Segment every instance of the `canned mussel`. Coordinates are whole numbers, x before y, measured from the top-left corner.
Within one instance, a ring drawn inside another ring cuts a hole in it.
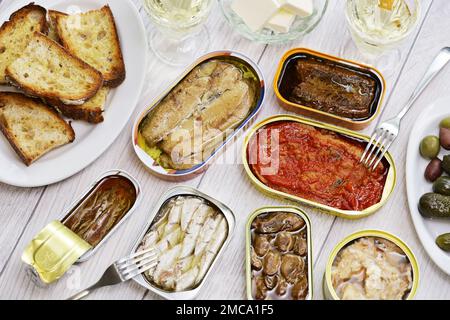
[[[190,187],[176,187],[168,192],[161,200],[156,209],[134,247],[133,252],[145,250],[152,248],[156,249],[157,255],[157,262],[155,267],[134,279],[139,284],[159,295],[167,299],[194,299],[200,291],[217,260],[228,244],[234,231],[235,219],[231,210],[220,202]]]
[[[247,293],[248,299],[263,300],[311,300],[313,295],[312,288],[312,260],[311,225],[308,216],[302,211],[294,207],[266,207],[258,210],[248,219],[247,230],[247,256],[246,261],[247,283]]]
[[[262,74],[257,65],[248,58],[238,53],[229,51],[211,53],[197,60],[163,96],[155,102],[138,118],[133,131],[133,143],[135,151],[140,159],[150,172],[163,179],[173,181],[181,181],[190,179],[205,171],[214,157],[241,132],[246,128],[260,110],[262,106],[265,94],[265,85]]]
[[[141,191],[138,182],[127,173],[121,170],[111,170],[100,176],[79,199],[74,202],[61,220],[52,222],[43,229],[29,244],[22,255],[22,260],[29,266],[28,271],[34,281],[40,285],[49,284],[58,280],[66,273],[73,264],[86,261],[98,250],[131,214],[139,204],[141,197]]]
[[[377,230],[365,230],[350,235],[335,247],[328,260],[323,282],[325,298],[329,300],[408,300],[413,299],[416,293],[419,281],[419,270],[417,261],[411,249],[399,238],[386,232]]]

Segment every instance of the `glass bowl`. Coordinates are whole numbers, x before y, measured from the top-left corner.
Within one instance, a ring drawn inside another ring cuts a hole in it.
[[[257,32],[253,32],[231,8],[231,5],[234,0],[218,0],[219,4],[224,15],[228,22],[236,31],[249,40],[266,44],[280,44],[292,41],[305,35],[312,31],[318,24],[321,20],[325,12],[328,5],[328,0],[314,0],[314,11],[312,15],[305,18],[297,17],[288,33],[279,33],[267,28],[264,28]]]

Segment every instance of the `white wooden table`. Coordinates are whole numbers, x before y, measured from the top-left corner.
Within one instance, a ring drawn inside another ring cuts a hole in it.
[[[54,185],[33,189],[22,189],[0,184],[0,299],[61,299],[94,282],[111,262],[129,253],[131,248],[159,197],[167,190],[177,184],[162,181],[150,175],[134,154],[130,141],[132,120],[128,125],[110,149],[92,165],[70,179]],[[27,277],[20,256],[27,243],[49,222],[58,218],[67,206],[101,173],[111,168],[121,168],[130,172],[142,183],[144,196],[142,205],[101,250],[89,261],[75,268],[62,280],[48,288],[37,288]],[[399,139],[392,149],[398,168],[398,183],[393,196],[383,209],[371,217],[356,221],[344,220],[305,208],[312,220],[313,234],[314,299],[322,299],[322,279],[327,258],[334,245],[347,235],[358,230],[370,228],[384,229],[401,237],[411,246],[419,261],[422,276],[417,299],[441,299],[450,298],[450,279],[434,265],[424,251],[415,232],[410,216],[406,199],[405,176],[405,152],[410,129],[420,110],[437,97],[447,96],[450,105],[450,66],[432,84],[416,104],[414,110],[407,117]],[[242,165],[215,164],[205,174],[185,184],[195,187],[221,200],[234,210],[237,221],[236,231],[230,245],[198,298],[203,299],[245,299],[244,258],[245,223],[250,213],[261,206],[284,204],[279,201],[268,198],[255,190],[246,177]],[[222,16],[218,7],[214,9],[208,22],[212,43],[212,49],[233,49],[244,53],[259,63],[267,79],[268,85],[268,96],[259,120],[271,115],[286,112],[277,105],[271,87],[277,64],[283,53],[292,47],[306,47],[351,59],[365,61],[352,43],[344,17],[344,0],[330,0],[327,12],[321,23],[312,33],[301,39],[283,46],[266,46],[247,41],[232,30]],[[431,61],[440,48],[450,44],[450,2],[443,0],[422,0],[422,19],[416,31],[401,48],[401,58],[382,60],[376,65],[384,74],[388,83],[387,95],[382,120],[397,113],[410,95]],[[173,81],[183,69],[165,66],[151,52],[147,82],[133,119],[145,108],[147,103]],[[91,296],[92,299],[158,299],[154,294],[132,282],[100,290]],[[140,11],[149,32],[153,27],[146,16],[140,0],[133,0]],[[234,152],[237,160],[242,143],[240,139],[229,152]],[[369,135],[375,124],[365,131]]]

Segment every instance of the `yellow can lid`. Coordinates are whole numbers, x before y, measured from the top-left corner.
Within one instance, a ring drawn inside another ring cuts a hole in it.
[[[59,221],[54,221],[45,227],[30,243],[26,248],[22,255],[22,261],[30,266],[36,271],[40,278],[44,283],[49,284],[60,279],[77,260],[93,247]]]

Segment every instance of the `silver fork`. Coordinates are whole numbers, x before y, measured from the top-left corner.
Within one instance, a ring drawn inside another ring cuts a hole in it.
[[[386,153],[396,139],[399,133],[402,120],[411,108],[417,99],[434,78],[444,67],[450,60],[450,46],[442,48],[429,67],[422,80],[418,85],[405,106],[399,114],[395,117],[386,121],[379,125],[372,135],[371,139],[366,148],[361,158],[360,162],[364,164],[369,168],[375,170],[384,157]]]
[[[125,258],[119,260],[110,266],[104,273],[98,282],[79,293],[67,299],[70,300],[78,300],[82,299],[88,295],[93,291],[99,288],[118,284],[129,280],[149,270],[157,265],[157,254],[155,249],[151,248],[150,249],[138,252]]]

